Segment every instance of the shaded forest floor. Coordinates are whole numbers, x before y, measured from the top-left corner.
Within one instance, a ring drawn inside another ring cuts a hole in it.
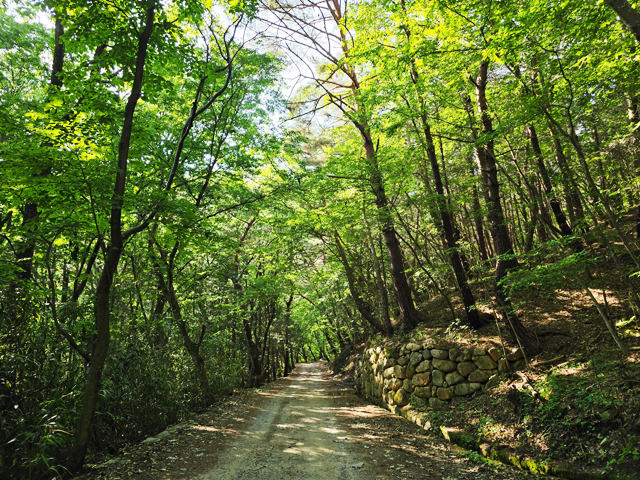
[[[426,405],[415,407],[431,422],[433,435],[440,435],[439,426],[452,428],[468,438],[519,458],[532,458],[553,465],[583,472],[620,475],[624,478],[639,478],[640,460],[640,322],[625,299],[627,290],[603,247],[595,242],[588,246],[591,254],[602,258],[589,267],[595,279],[591,282],[592,293],[606,309],[629,353],[625,355],[618,349],[593,303],[577,283],[568,281],[560,285],[534,285],[511,296],[522,321],[538,336],[543,352],[531,360],[525,371],[507,375],[498,387],[458,401],[448,408],[436,411]],[[401,342],[433,340],[441,344],[511,348],[515,347],[504,328],[496,323],[490,298],[491,278],[472,283],[479,307],[491,320],[477,332],[452,325],[452,315],[445,301],[440,297],[429,303],[427,322],[416,329],[411,336],[393,339]],[[450,292],[455,309],[462,310],[462,304],[455,291]],[[630,257],[620,252],[619,259],[628,264]],[[634,278],[634,284],[640,291],[640,279]]]

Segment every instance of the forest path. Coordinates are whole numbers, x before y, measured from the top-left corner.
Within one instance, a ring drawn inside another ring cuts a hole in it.
[[[531,479],[539,476],[511,468],[476,464],[446,443],[437,432],[427,431],[381,408],[371,405],[355,395],[353,387],[330,377],[326,362],[299,364],[292,374],[260,389],[239,392],[221,405],[148,441],[126,450],[124,456],[92,468],[92,472],[81,476],[81,480],[96,479],[121,480],[132,478],[138,480],[366,480],[375,479],[484,480]]]
[[[245,435],[228,445],[215,468],[201,476],[202,480],[225,480],[231,478],[239,480],[272,479],[352,479],[361,478],[352,465],[356,465],[361,461],[358,453],[346,448],[346,430],[339,426],[335,411],[339,407],[340,391],[332,381],[322,374],[323,368],[317,364],[302,364],[290,378],[287,386],[275,394],[265,410],[254,419]]]
[[[259,479],[308,480],[412,479],[417,478],[462,480],[474,478],[509,479],[525,474],[508,469],[498,472],[480,468],[445,445],[436,442],[428,447],[415,449],[425,440],[423,430],[384,410],[366,403],[353,394],[353,390],[328,376],[326,364],[322,363],[300,364],[286,381],[287,385],[276,393],[266,408],[252,421],[245,434],[229,444],[221,454],[215,468],[199,476],[198,480],[255,480]]]

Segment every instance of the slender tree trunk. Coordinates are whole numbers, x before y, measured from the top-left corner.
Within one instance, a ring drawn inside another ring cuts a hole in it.
[[[287,377],[293,368],[293,350],[290,341],[290,330],[289,323],[290,325],[291,306],[293,299],[293,294],[291,294],[285,303],[285,311],[284,315],[285,333],[284,356],[284,376]]]
[[[561,204],[556,195],[547,169],[543,157],[535,128],[532,124],[528,129],[533,151],[534,151],[536,164],[546,193],[554,215],[562,236],[564,237],[572,235],[573,231],[569,224],[562,208]],[[570,246],[574,252],[578,253],[584,251],[580,242],[576,240],[572,242]],[[565,154],[561,153],[562,157]]]
[[[152,2],[146,13],[145,25],[139,39],[134,78],[130,95],[126,106],[122,131],[118,148],[118,167],[111,204],[110,230],[111,238],[107,257],[96,290],[94,316],[96,339],[93,348],[90,367],[86,380],[81,409],[67,463],[67,467],[72,473],[82,468],[88,445],[91,426],[98,401],[101,382],[101,375],[107,356],[110,340],[110,294],[117,268],[124,246],[122,227],[122,207],[124,203],[126,176],[134,114],[137,102],[141,95],[148,44],[154,27],[155,3]]]
[[[375,203],[377,207],[383,238],[389,253],[392,280],[398,305],[402,318],[403,330],[408,331],[416,327],[423,319],[415,307],[405,271],[404,258],[395,229],[392,213],[389,207],[387,198],[373,143],[367,128],[362,132],[365,154],[371,173],[369,179],[375,198]]]
[[[395,229],[393,217],[387,198],[383,179],[371,134],[370,128],[367,122],[367,113],[365,107],[359,100],[360,87],[356,72],[346,63],[342,69],[352,82],[350,87],[354,97],[357,110],[357,118],[353,116],[349,118],[360,133],[365,153],[366,165],[369,175],[369,183],[374,194],[380,225],[389,254],[391,267],[391,277],[402,319],[403,329],[408,331],[416,327],[423,319],[415,307],[405,271],[403,255]],[[330,13],[338,28],[342,40],[341,45],[345,58],[349,58],[349,49],[345,34],[342,6],[338,0],[331,0],[326,3]]]
[[[474,328],[478,328],[484,324],[480,319],[473,295],[471,291],[461,259],[458,244],[455,238],[454,226],[452,217],[449,211],[449,206],[446,199],[432,135],[429,123],[427,121],[426,114],[422,111],[421,116],[424,137],[426,145],[427,154],[430,164],[436,190],[436,198],[437,208],[440,214],[448,254],[456,279],[463,302],[466,316],[465,324]]]
[[[575,217],[575,222],[572,221],[572,225],[571,230],[575,229],[577,224],[581,224],[585,222],[585,217],[579,193],[577,189],[573,175],[559,138],[554,128],[550,126],[549,130],[553,140],[555,156],[556,161],[562,173],[563,182],[565,187],[565,191],[568,192],[568,205],[571,204],[573,214],[571,216]]]
[[[369,304],[363,299],[358,290],[354,273],[348,260],[341,240],[337,232],[334,235],[336,246],[341,262],[344,266],[350,292],[357,309],[362,316],[373,328],[377,332],[381,333],[386,336],[390,336],[393,332],[393,330],[386,330],[384,324],[380,324],[376,318]]]
[[[486,95],[486,88],[489,62],[483,59],[480,63],[475,85],[478,110],[482,126],[482,132],[485,138],[483,147],[476,144],[475,152],[481,176],[486,186],[488,194],[488,213],[495,250],[498,257],[495,278],[495,289],[498,314],[510,332],[514,341],[522,347],[526,354],[533,355],[539,352],[536,336],[524,326],[515,313],[513,308],[501,282],[506,276],[508,269],[517,267],[518,265],[508,233],[504,215],[500,201],[500,193],[493,139],[495,133],[489,111]],[[465,96],[467,107],[469,112],[469,99]],[[469,113],[473,131],[472,112]]]
[[[15,264],[18,268],[17,273],[17,281],[12,281],[8,288],[8,296],[7,300],[9,321],[17,328],[11,330],[16,338],[22,335],[20,327],[23,323],[26,315],[25,309],[26,301],[20,300],[26,296],[21,291],[27,281],[32,278],[33,258],[35,252],[40,212],[37,201],[31,197],[21,209],[22,219],[23,239],[15,243]],[[61,40],[64,30],[60,16],[56,15],[54,35],[54,48],[50,82],[51,90],[56,91],[62,87],[63,83],[59,75],[63,72],[65,45]],[[48,176],[51,171],[51,167],[46,165],[41,172],[33,175],[34,178]]]
[[[242,321],[245,333],[250,361],[249,376],[249,380],[248,384],[249,388],[258,386],[262,383],[263,377],[263,372],[260,351],[254,340],[250,322],[243,316]]]
[[[474,184],[471,191],[472,197],[472,214],[475,226],[477,236],[478,246],[481,261],[486,262],[489,258],[489,256],[485,240],[485,235],[483,225],[483,217],[478,195],[478,187]],[[473,167],[471,173],[472,177],[476,177]]]
[[[369,248],[372,260],[380,304],[380,322],[385,333],[388,332],[387,335],[391,335],[393,331],[389,314],[389,304],[386,285],[382,277],[381,266],[377,254],[370,227],[366,217],[366,211],[363,203],[363,221],[365,225],[367,239],[367,243]]]
[[[207,327],[203,324],[199,342],[194,342],[190,337],[186,324],[183,319],[180,306],[177,299],[172,283],[166,286],[166,291],[174,322],[176,324],[184,345],[193,362],[195,374],[197,379],[206,404],[210,403],[212,399],[212,394],[209,384],[204,359],[200,352],[200,347]]]

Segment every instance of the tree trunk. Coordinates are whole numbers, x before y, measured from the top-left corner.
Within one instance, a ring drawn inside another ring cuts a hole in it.
[[[285,303],[285,312],[284,316],[285,330],[284,359],[284,376],[287,377],[293,368],[293,350],[290,343],[290,326],[289,328],[291,306],[293,299],[293,294],[291,294],[288,299]]]
[[[393,218],[386,195],[381,173],[378,166],[375,149],[369,133],[366,129],[362,134],[366,158],[370,167],[371,173],[369,179],[375,198],[375,203],[378,209],[378,214],[384,241],[388,249],[391,267],[390,271],[398,305],[402,319],[403,331],[409,331],[416,327],[423,319],[415,307],[405,271],[403,255],[395,229]]]
[[[250,324],[243,315],[242,321],[245,333],[248,349],[250,363],[249,370],[249,378],[248,385],[250,388],[258,386],[262,383],[263,375],[260,351],[254,340]]]
[[[476,144],[475,152],[481,176],[487,188],[488,196],[488,214],[494,246],[498,257],[495,278],[495,288],[497,308],[497,313],[510,332],[514,341],[521,346],[527,355],[536,355],[539,351],[536,338],[519,320],[500,282],[506,277],[508,268],[516,268],[518,265],[508,233],[500,200],[500,193],[497,172],[497,165],[493,145],[494,132],[486,98],[486,87],[489,61],[481,60],[479,67],[478,74],[474,84],[476,89],[476,97],[484,138],[484,146]],[[469,99],[465,96],[467,107],[469,111]],[[472,122],[471,112],[468,113]]]
[[[550,125],[549,130],[553,140],[554,149],[556,161],[561,171],[565,186],[565,189],[568,193],[568,199],[567,204],[571,203],[571,210],[570,217],[573,216],[576,222],[572,222],[571,228],[572,232],[578,224],[584,224],[585,218],[581,200],[570,168],[561,143],[554,129]],[[581,229],[585,229],[585,225],[581,225]]]
[[[365,231],[367,238],[367,243],[370,252],[373,265],[377,288],[380,301],[380,321],[382,328],[387,336],[389,336],[393,333],[393,329],[389,314],[389,304],[386,285],[382,277],[381,266],[377,254],[370,227],[366,217],[366,211],[363,204],[363,221],[365,225]]]
[[[528,129],[529,134],[533,151],[535,155],[535,159],[541,179],[555,218],[563,237],[572,235],[573,231],[569,224],[562,208],[561,204],[556,195],[547,169],[543,157],[535,128],[532,124]],[[583,248],[579,241],[573,241],[570,246],[577,253],[583,251]]]
[[[341,240],[337,232],[336,232],[334,236],[340,260],[344,267],[347,278],[349,289],[357,309],[364,319],[373,327],[375,331],[381,333],[386,336],[391,336],[394,331],[385,329],[385,325],[380,323],[375,317],[370,306],[361,296],[358,290],[354,273],[348,260]]]
[[[460,255],[458,244],[455,238],[455,234],[452,216],[448,210],[449,206],[445,194],[434,144],[429,123],[427,121],[426,115],[423,111],[421,114],[423,133],[425,139],[427,154],[430,164],[436,191],[436,197],[437,209],[440,215],[448,254],[456,279],[463,302],[466,316],[464,323],[473,328],[478,328],[483,325],[478,313],[473,295],[469,285]]]
[[[640,15],[630,4],[627,0],[605,0],[605,2],[618,16],[624,25],[635,37],[637,42],[640,42]]]
[[[106,360],[110,341],[110,294],[117,268],[124,246],[122,227],[122,216],[130,143],[135,109],[141,94],[148,44],[154,27],[155,3],[146,10],[145,25],[139,40],[134,77],[130,95],[126,105],[123,125],[118,148],[118,166],[111,203],[110,229],[111,241],[107,249],[108,253],[96,290],[94,313],[96,340],[92,350],[91,362],[85,385],[81,409],[67,463],[68,471],[75,472],[82,468],[88,445],[91,426],[98,401],[103,367]]]
[[[359,84],[356,72],[346,63],[342,68],[344,73],[351,79],[351,90],[355,99],[358,117],[351,116],[350,119],[355,127],[359,130],[365,151],[366,165],[369,172],[369,182],[374,195],[383,237],[389,253],[391,268],[391,277],[402,319],[403,329],[408,331],[416,327],[423,319],[415,307],[405,272],[403,254],[395,231],[393,218],[386,195],[382,174],[380,170],[374,145],[372,140],[370,128],[366,120],[367,114],[364,106],[359,100]],[[341,46],[346,59],[349,55],[349,49],[345,34],[342,15],[342,7],[338,0],[334,0],[326,3],[342,39]]]
[[[481,261],[486,262],[489,258],[489,256],[485,240],[485,235],[483,225],[483,217],[479,200],[478,192],[478,188],[475,183],[472,187],[472,214],[474,221],[477,236],[478,246]],[[475,177],[475,173],[472,167],[472,177]]]

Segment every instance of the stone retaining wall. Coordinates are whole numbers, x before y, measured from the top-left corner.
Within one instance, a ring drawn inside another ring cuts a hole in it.
[[[392,407],[404,407],[417,397],[433,407],[443,406],[457,397],[469,396],[476,392],[490,388],[498,383],[500,374],[521,369],[525,364],[521,350],[517,349],[507,354],[505,359],[502,351],[495,348],[445,348],[436,344],[424,344],[409,343],[395,346],[369,348],[357,359],[355,378],[356,389],[359,395],[364,396],[378,403],[382,402]]]

